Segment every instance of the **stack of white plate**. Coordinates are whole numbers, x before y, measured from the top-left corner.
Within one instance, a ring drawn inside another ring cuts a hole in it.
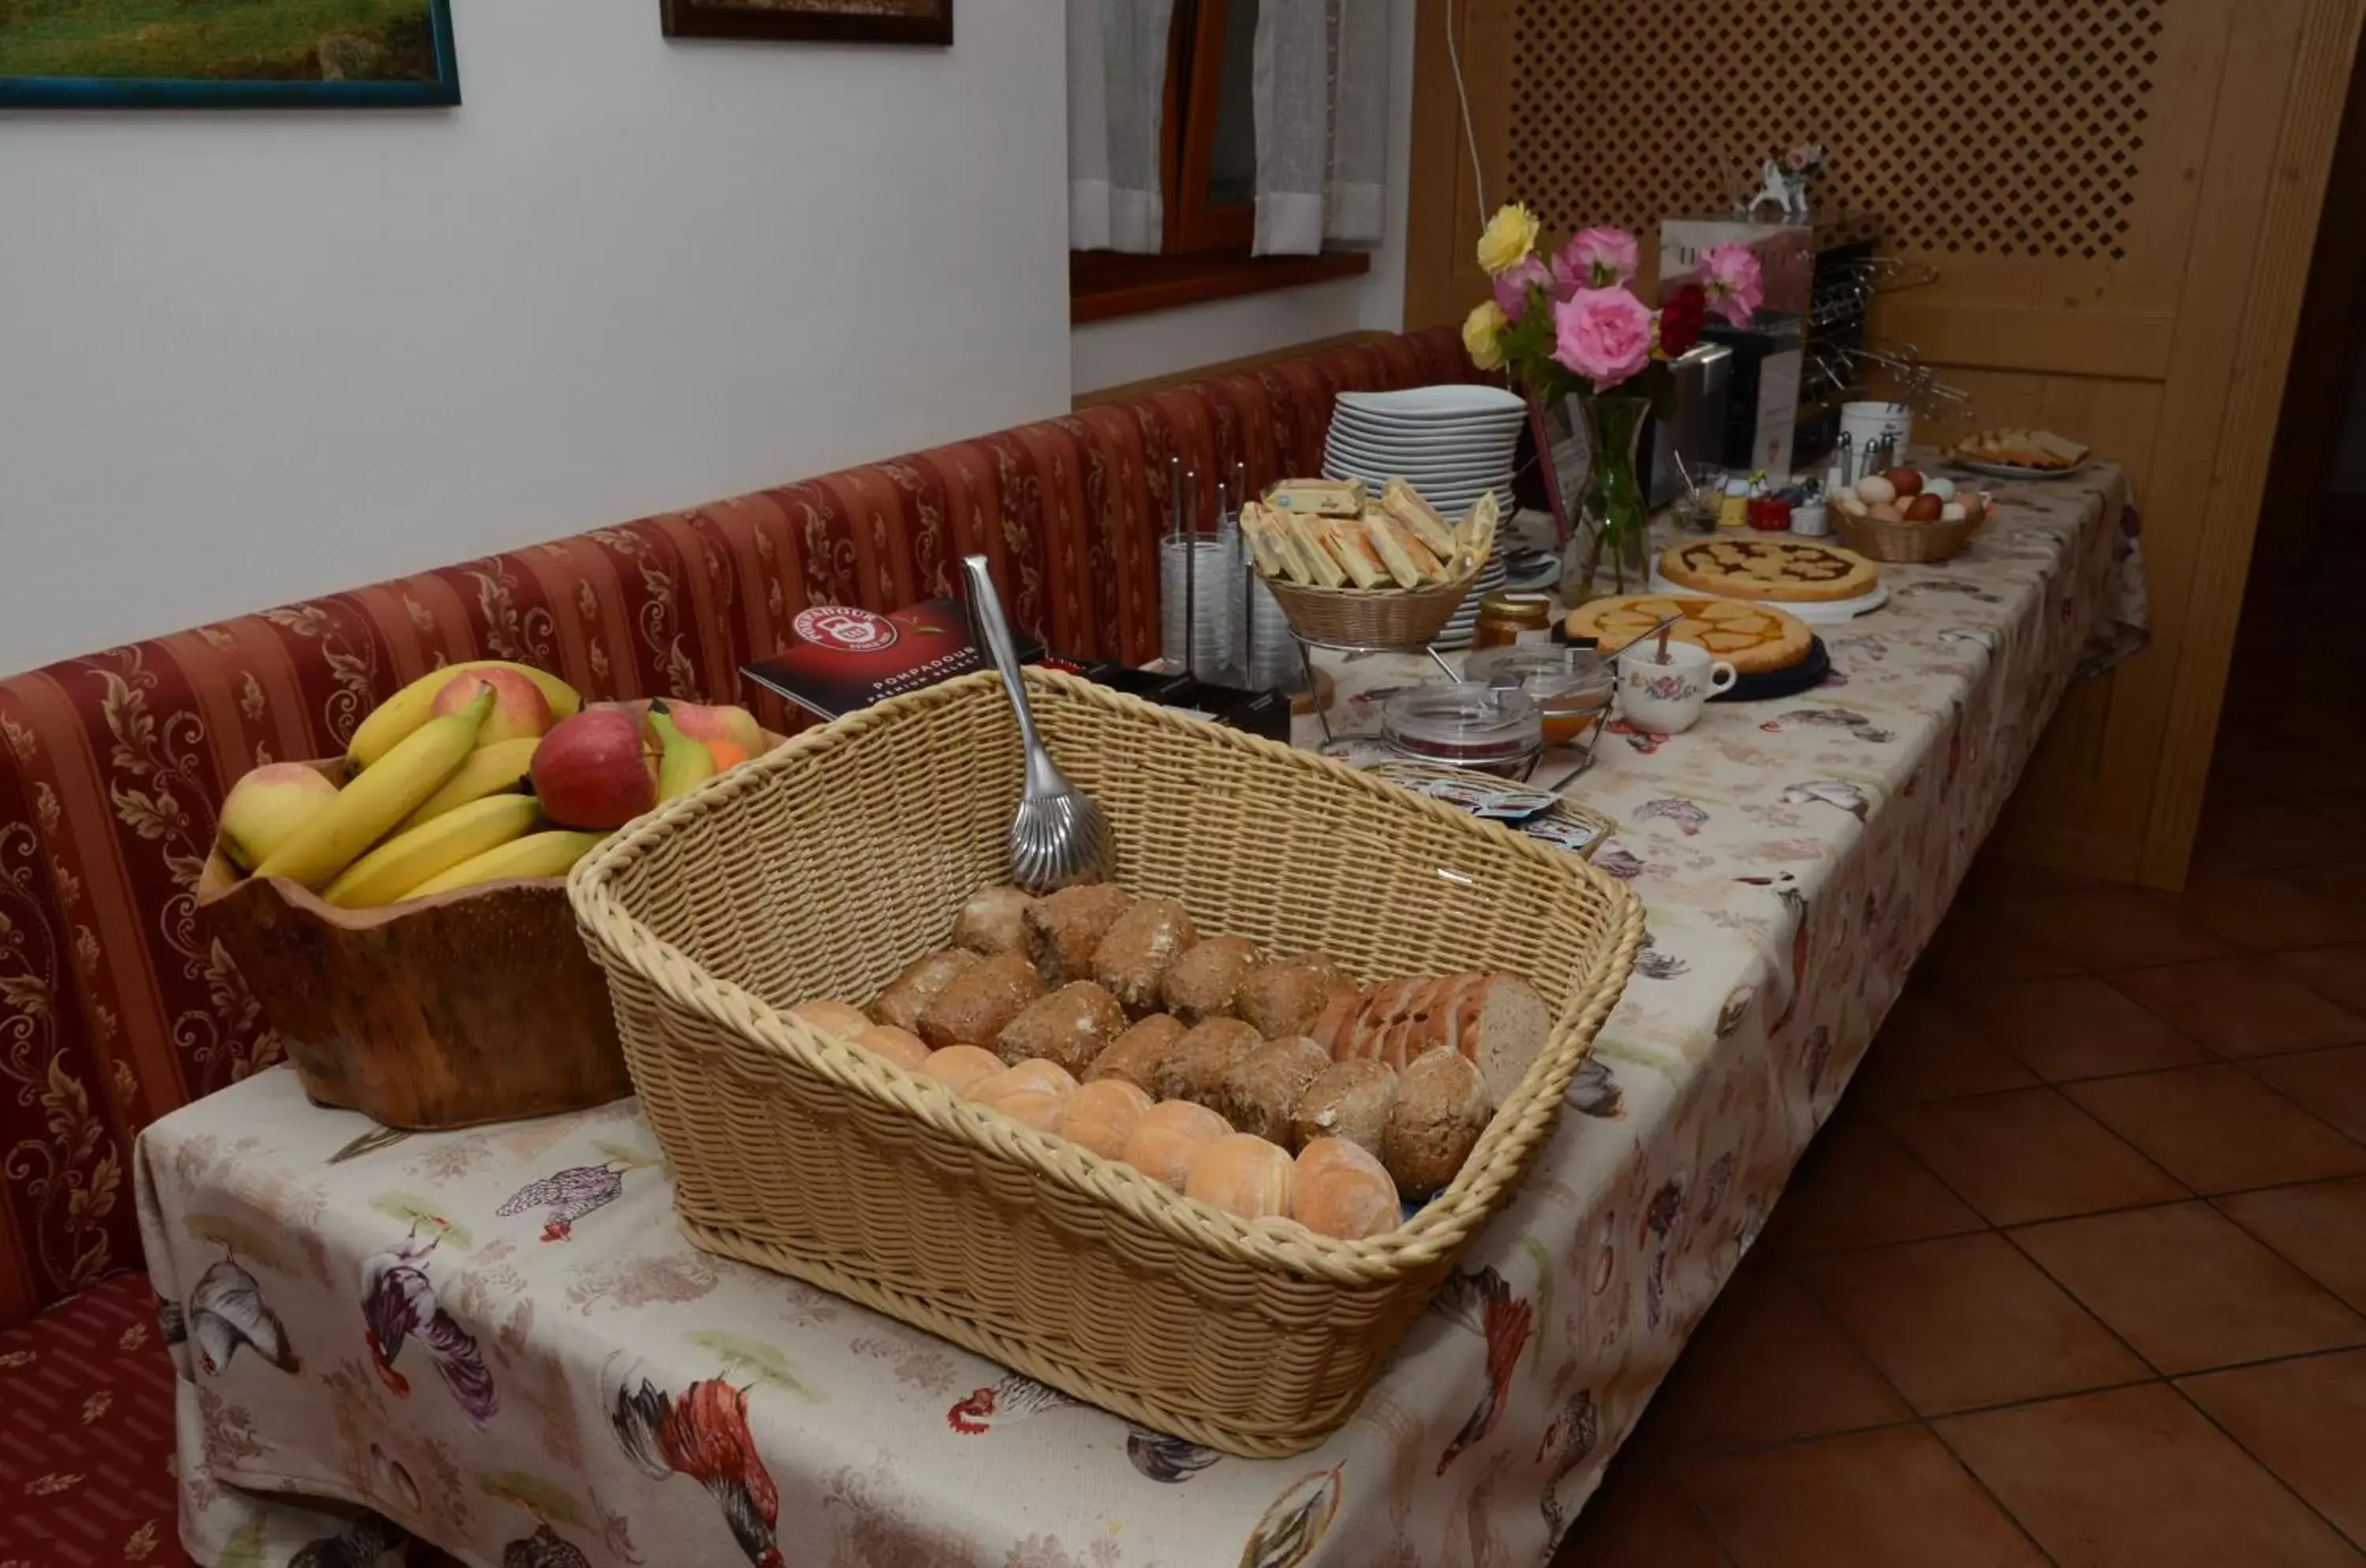
[[[1470,385],[1441,385],[1391,392],[1340,392],[1326,441],[1324,478],[1362,479],[1376,491],[1391,478],[1402,478],[1450,523],[1460,522],[1482,494],[1493,492],[1506,522],[1514,510],[1512,479],[1516,444],[1527,412],[1524,400],[1502,389]],[[1434,642],[1442,649],[1466,647],[1473,637],[1481,599],[1505,584],[1506,535],[1499,534],[1497,546],[1465,600]]]
[[[1359,479],[1376,489],[1392,478],[1403,478],[1450,522],[1461,519],[1482,492],[1493,491],[1505,519],[1514,508],[1511,485],[1515,447],[1527,410],[1522,399],[1502,389],[1472,385],[1442,385],[1389,392],[1340,392],[1326,440],[1325,478]]]

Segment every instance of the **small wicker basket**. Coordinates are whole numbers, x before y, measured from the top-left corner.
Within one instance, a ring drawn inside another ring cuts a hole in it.
[[[1476,565],[1451,582],[1412,589],[1335,589],[1295,583],[1277,578],[1263,579],[1296,636],[1306,642],[1345,648],[1409,648],[1434,641],[1463,602],[1480,574]]]
[[[1986,520],[1986,515],[1955,522],[1894,522],[1853,515],[1834,504],[1828,509],[1829,520],[1842,547],[1877,561],[1906,564],[1929,564],[1946,560],[1961,551]]]
[[[579,865],[569,886],[586,942],[607,972],[625,1054],[645,1112],[673,1168],[681,1223],[696,1245],[801,1278],[946,1337],[1146,1426],[1241,1455],[1301,1452],[1338,1426],[1467,1241],[1504,1201],[1555,1124],[1566,1089],[1623,987],[1642,938],[1642,906],[1623,886],[1578,860],[1308,753],[1184,717],[1077,679],[1029,671],[1036,718],[1062,767],[1110,817],[1125,887],[1178,897],[1202,930],[1242,935],[1276,953],[1323,949],[1365,979],[1415,970],[1505,969],[1529,979],[1556,1011],[1549,1043],[1453,1183],[1395,1233],[1358,1243],[1251,1225],[791,1020],[782,1010],[813,998],[870,998],[913,958],[944,944],[952,911],[976,886],[1006,875],[1004,834],[1022,781],[1016,726],[991,671],[969,675],[814,728],[625,830]]]

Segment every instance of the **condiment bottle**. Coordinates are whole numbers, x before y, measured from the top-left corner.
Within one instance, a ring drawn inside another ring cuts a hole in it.
[[[1751,482],[1746,477],[1737,477],[1727,480],[1719,510],[1718,524],[1722,527],[1740,528],[1747,525]]]

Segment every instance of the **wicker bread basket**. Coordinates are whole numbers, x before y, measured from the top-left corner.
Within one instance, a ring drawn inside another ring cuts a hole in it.
[[[1296,583],[1272,577],[1263,580],[1297,637],[1308,642],[1344,648],[1404,648],[1425,644],[1436,638],[1462,603],[1480,574],[1476,565],[1453,581],[1414,589],[1335,589]]]
[[[578,865],[569,886],[588,944],[607,973],[625,1054],[646,1113],[674,1170],[681,1223],[698,1246],[799,1277],[929,1330],[1149,1427],[1241,1455],[1281,1455],[1310,1448],[1344,1420],[1384,1357],[1552,1131],[1567,1088],[1624,985],[1643,933],[1639,901],[1583,863],[1318,757],[1189,718],[1062,674],[1030,671],[1036,717],[1061,765],[1111,818],[1124,886],[1180,898],[1202,931],[1246,936],[1273,953],[1324,949],[1361,976],[1500,967],[1535,983],[1557,1014],[1546,1048],[1454,1182],[1397,1233],[1355,1243],[1253,1226],[794,1021],[782,1010],[813,998],[868,1001],[910,959],[944,944],[953,911],[975,886],[1005,875],[1004,834],[1022,778],[1015,724],[993,674],[972,674],[809,730],[625,830]]]

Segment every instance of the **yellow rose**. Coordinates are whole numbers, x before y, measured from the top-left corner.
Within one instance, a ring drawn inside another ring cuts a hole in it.
[[[1538,217],[1522,204],[1510,204],[1500,209],[1490,220],[1477,244],[1477,260],[1491,276],[1498,276],[1513,268],[1531,254],[1540,229]]]
[[[1482,370],[1493,370],[1504,365],[1505,357],[1500,344],[1500,335],[1508,325],[1508,319],[1501,308],[1492,299],[1480,302],[1467,317],[1461,331],[1462,342],[1474,365]]]

